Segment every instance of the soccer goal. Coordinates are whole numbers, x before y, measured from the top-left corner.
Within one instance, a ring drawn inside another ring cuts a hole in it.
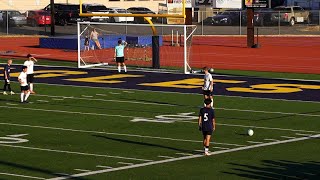
[[[158,53],[160,68],[165,69],[180,69],[187,73],[189,73],[191,69],[190,64],[193,57],[192,50],[192,41],[193,35],[196,29],[196,25],[154,25],[159,40],[156,44],[157,48],[154,48],[155,44],[152,41],[154,34],[149,24],[132,24],[112,23],[90,22],[78,22],[78,68],[86,68],[104,65],[115,65],[116,63],[114,57],[114,49],[120,39],[121,40],[128,43],[125,49],[125,62],[127,66],[133,66],[139,68],[152,68],[155,55]],[[94,29],[98,32],[98,40],[93,40],[91,34]]]

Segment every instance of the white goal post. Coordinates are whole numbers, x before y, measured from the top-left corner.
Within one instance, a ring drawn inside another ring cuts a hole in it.
[[[153,32],[149,24],[137,24],[115,23],[89,22],[78,22],[77,25],[78,57],[78,68],[87,68],[105,65],[115,65],[114,58],[114,49],[120,39],[128,44],[125,49],[125,62],[127,66],[141,67],[146,68],[152,68],[153,54],[154,53],[159,53],[160,67],[163,68],[168,68],[181,69],[185,73],[190,73],[192,61],[192,38],[196,29],[196,25],[169,25],[155,24],[154,27],[156,30],[159,37],[158,51],[154,52],[153,47],[155,45],[152,41]],[[99,34],[97,40],[92,39],[91,34],[94,28]]]

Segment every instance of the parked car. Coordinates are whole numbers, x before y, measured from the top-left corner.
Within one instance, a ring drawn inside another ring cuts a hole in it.
[[[134,17],[114,17],[113,16],[114,22],[132,22],[134,21]],[[129,12],[125,9],[117,7],[111,7],[110,9],[114,10],[113,11],[112,13],[119,14],[133,14]]]
[[[10,26],[22,26],[27,24],[26,17],[18,11],[14,10],[0,10],[1,20],[0,18],[1,22],[0,23],[6,26],[8,21],[9,25]]]
[[[70,4],[56,3],[54,4],[55,12],[55,23],[57,24],[64,25],[62,26],[69,24],[76,23],[76,22],[81,20],[79,13],[80,6],[75,4]],[[46,11],[51,12],[51,8],[50,4],[43,9]]]
[[[106,14],[113,13],[113,10],[109,8],[102,4],[83,4],[83,13],[101,14]],[[90,17],[87,17],[83,19],[87,21],[100,22],[113,22],[114,20],[114,18],[113,17],[103,16],[94,16]]]
[[[27,14],[27,24],[32,26],[49,25],[51,24],[51,16],[49,12],[42,10],[36,10],[32,11],[28,11]]]
[[[269,8],[261,8],[254,11],[254,19],[255,25],[263,26],[268,25],[270,25],[274,23],[272,20],[272,15],[274,11],[275,10],[273,10]]]
[[[210,22],[214,25],[235,25],[240,23],[240,11],[232,10],[225,10],[227,11],[220,12],[216,15],[212,17],[212,22]],[[245,13],[241,13],[241,20],[242,22],[246,22],[246,15]]]
[[[310,23],[310,16],[309,11],[304,10],[302,7],[298,6],[279,6],[274,8],[274,13],[272,14],[272,18],[274,22],[287,23],[291,26],[294,26],[296,22],[297,23],[304,23],[302,22]]]
[[[142,7],[131,7],[127,9],[127,11],[133,14],[156,14],[156,13],[149,9],[150,8]],[[143,23],[145,21],[143,17],[135,17],[134,20],[137,23]],[[149,19],[152,20],[151,16]]]

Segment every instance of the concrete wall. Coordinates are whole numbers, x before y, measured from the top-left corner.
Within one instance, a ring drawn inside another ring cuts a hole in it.
[[[158,4],[160,3],[164,3],[167,1],[165,0],[110,0],[112,1],[106,0],[83,0],[84,3],[97,3],[106,5],[108,7],[118,7],[127,8],[135,6],[138,6],[147,7],[154,11],[158,12]],[[24,12],[28,10],[33,10],[42,9],[50,3],[50,0],[0,0],[0,10],[4,10],[11,9],[18,10],[23,13]],[[55,3],[68,3],[79,4],[79,0],[55,0]]]

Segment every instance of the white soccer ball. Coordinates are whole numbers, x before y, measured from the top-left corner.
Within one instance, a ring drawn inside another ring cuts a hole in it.
[[[209,73],[214,73],[214,69],[212,68],[210,68],[209,71]]]
[[[249,136],[253,136],[254,132],[252,129],[249,129],[247,133]]]

